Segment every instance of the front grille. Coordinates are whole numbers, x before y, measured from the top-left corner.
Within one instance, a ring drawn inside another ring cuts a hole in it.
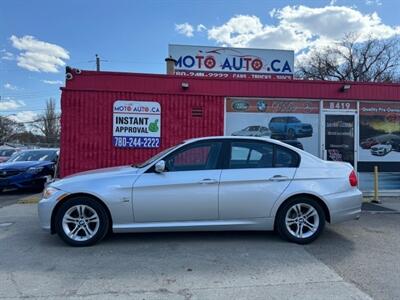
[[[17,175],[21,173],[22,173],[22,171],[16,170],[0,170],[0,178],[5,178]]]

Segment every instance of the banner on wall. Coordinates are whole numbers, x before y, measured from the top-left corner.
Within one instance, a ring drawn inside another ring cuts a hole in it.
[[[400,103],[365,102],[360,102],[360,126],[359,161],[367,161],[381,162],[400,161]]]
[[[226,114],[225,135],[269,137],[289,143],[305,150],[319,157],[319,101],[263,99],[250,99],[228,98],[226,101]]]
[[[138,101],[116,100],[113,105],[113,146],[121,148],[156,148],[160,147],[161,127],[161,108],[159,102],[145,101]]]

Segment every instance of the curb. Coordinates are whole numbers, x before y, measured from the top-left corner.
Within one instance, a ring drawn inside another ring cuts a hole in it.
[[[18,204],[37,204],[39,201],[41,197],[41,194],[37,194],[29,196],[20,199],[20,200],[17,201]]]

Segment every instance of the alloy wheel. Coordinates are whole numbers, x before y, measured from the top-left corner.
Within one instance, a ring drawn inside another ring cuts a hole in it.
[[[69,208],[65,213],[62,220],[62,227],[65,234],[71,239],[75,241],[86,241],[94,237],[98,231],[100,224],[100,219],[98,215],[95,210],[91,207],[87,205],[76,205]]]
[[[287,212],[285,218],[285,222],[287,231],[292,235],[297,238],[303,239],[311,237],[318,229],[320,221],[318,213],[316,209],[312,205],[305,203],[298,203],[290,207]]]

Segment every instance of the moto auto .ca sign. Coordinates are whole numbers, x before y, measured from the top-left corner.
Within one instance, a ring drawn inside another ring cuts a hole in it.
[[[169,45],[169,55],[176,60],[175,71],[177,75],[205,76],[212,77],[260,78],[293,78],[294,56],[293,51],[279,50],[257,49],[227,48],[219,48],[195,46],[173,45]]]

